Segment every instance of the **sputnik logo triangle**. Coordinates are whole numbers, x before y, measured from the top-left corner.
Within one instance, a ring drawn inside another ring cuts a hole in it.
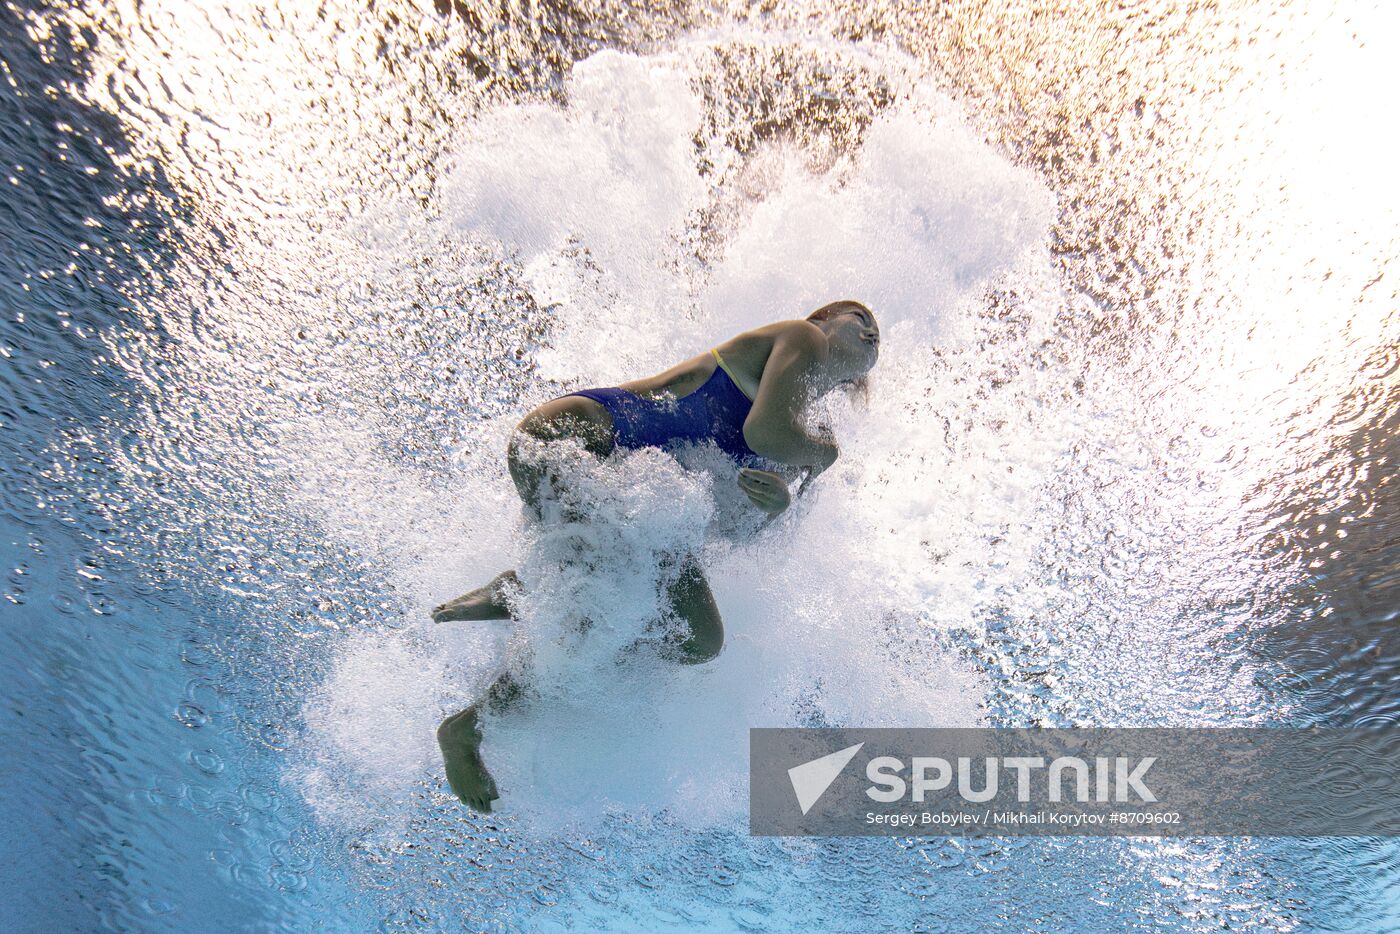
[[[802,814],[806,815],[856,754],[864,746],[863,742],[788,769],[788,773]]]

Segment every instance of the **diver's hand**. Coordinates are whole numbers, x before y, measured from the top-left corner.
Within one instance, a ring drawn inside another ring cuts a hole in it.
[[[778,473],[750,468],[740,468],[737,481],[739,486],[753,503],[771,516],[775,516],[787,509],[792,499],[785,481]]]

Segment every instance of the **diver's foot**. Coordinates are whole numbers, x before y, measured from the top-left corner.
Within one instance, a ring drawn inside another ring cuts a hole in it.
[[[463,620],[498,620],[510,618],[511,614],[506,598],[506,588],[520,586],[515,572],[511,570],[498,575],[486,585],[436,607],[432,611],[432,619],[438,623]]]
[[[477,719],[477,707],[472,707],[443,721],[436,732],[445,764],[447,780],[452,790],[463,803],[480,812],[489,813],[492,809],[491,802],[498,798],[498,791],[493,778],[482,762],[479,751],[482,738]]]

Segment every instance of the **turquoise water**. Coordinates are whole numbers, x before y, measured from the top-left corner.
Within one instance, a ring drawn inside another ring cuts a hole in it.
[[[4,928],[19,930],[1400,930],[1396,847],[1389,840],[750,839],[745,830],[747,728],[760,725],[1210,725],[1395,723],[1400,650],[1396,643],[1397,198],[1378,93],[1395,82],[1393,15],[1382,5],[1034,8],[1014,4],[415,6],[88,3],[3,11],[0,473],[4,555]],[[641,452],[590,473],[592,573],[570,570],[571,533],[523,524],[501,452],[521,411],[560,392],[655,372],[731,333],[850,293],[877,308],[886,343],[867,406],[842,396],[825,405],[844,452],[810,504],[753,538],[722,468]],[[613,662],[654,611],[654,558],[681,546],[703,553],[730,634],[724,655],[698,670]],[[466,812],[444,786],[432,728],[525,648],[536,658],[541,698],[488,724],[486,752],[504,791],[496,815]],[[511,565],[533,586],[522,626],[433,628],[425,611]],[[576,640],[580,613],[607,623]]]

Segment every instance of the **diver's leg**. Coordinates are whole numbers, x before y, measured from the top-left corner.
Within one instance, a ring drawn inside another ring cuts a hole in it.
[[[546,455],[530,441],[579,440],[590,453],[603,458],[611,452],[613,444],[611,415],[598,402],[584,397],[563,397],[540,406],[522,420],[508,447],[508,466],[518,492],[532,519],[542,519],[541,501],[545,495],[558,492],[558,477],[549,468]],[[499,796],[496,784],[480,755],[482,736],[479,717],[483,704],[494,710],[504,709],[520,694],[520,687],[508,673],[497,679],[480,702],[444,719],[436,731],[449,785],[462,802],[481,812],[491,812],[491,802]],[[505,571],[483,587],[438,607],[432,616],[439,622],[451,619],[501,619],[510,617],[505,591],[520,584],[514,571]]]
[[[598,457],[606,457],[612,450],[612,419],[606,409],[594,400],[584,397],[563,397],[544,404],[525,416],[509,443],[507,460],[512,479],[531,518],[542,519],[541,502],[546,495],[558,494],[559,480],[547,461],[547,453],[532,443],[572,439],[581,442],[586,450]],[[498,575],[489,583],[434,608],[431,613],[434,622],[496,620],[511,618],[507,591],[520,586],[515,570],[508,570]],[[566,514],[564,520],[580,518]]]
[[[724,637],[722,621],[718,607],[704,573],[693,555],[689,555],[683,560],[679,576],[667,587],[667,597],[675,614],[689,628],[684,640],[668,645],[663,653],[677,662],[687,664],[700,664],[716,658],[723,647]]]
[[[481,759],[479,750],[483,738],[479,722],[479,712],[484,705],[495,711],[504,709],[519,695],[520,689],[508,672],[495,681],[482,701],[442,721],[437,730],[437,738],[444,761],[447,780],[452,790],[462,802],[485,814],[492,810],[491,802],[499,796],[495,781]]]

